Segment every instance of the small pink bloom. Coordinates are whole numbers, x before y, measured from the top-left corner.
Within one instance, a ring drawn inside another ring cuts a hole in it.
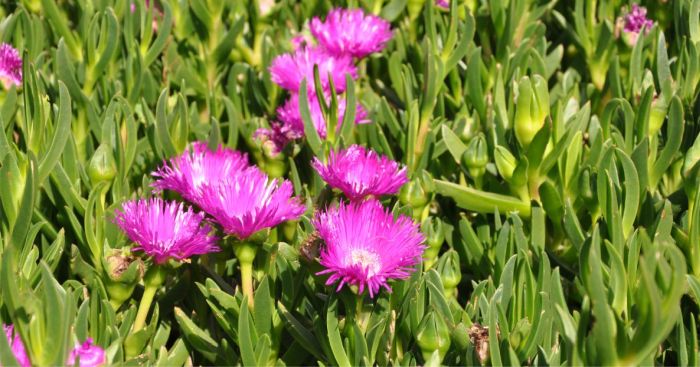
[[[382,287],[391,292],[388,281],[392,279],[405,279],[415,270],[414,266],[419,263],[424,249],[425,238],[420,232],[417,224],[411,218],[401,215],[396,217],[389,211],[385,211],[380,203],[374,199],[362,202],[347,204],[342,203],[324,212],[318,212],[312,222],[320,237],[325,243],[320,252],[319,262],[326,269],[316,274],[331,274],[326,283],[330,285],[338,282],[337,292],[345,285],[357,286],[360,294],[367,288],[371,297],[377,294]]]
[[[185,211],[182,203],[164,201],[158,198],[152,198],[147,200],[129,201],[122,204],[122,209],[116,211],[115,222],[136,245],[132,250],[137,251],[142,251],[149,256],[152,256],[155,262],[161,264],[170,258],[182,260],[193,256],[220,251],[216,245],[217,237],[208,235],[212,230],[209,225],[201,225],[205,217],[204,213],[196,213],[190,207]]]
[[[444,8],[449,8],[450,6],[450,0],[436,0],[435,3],[438,6]]]
[[[634,45],[636,42],[642,30],[647,34],[653,26],[654,22],[646,17],[647,9],[636,4],[633,4],[631,10],[624,18],[624,39],[630,45]]]
[[[20,367],[31,367],[31,363],[19,334],[20,333],[15,333],[13,325],[3,325],[4,332],[11,350],[16,360]]]
[[[66,363],[68,366],[74,366],[78,360],[80,367],[95,367],[103,365],[106,363],[105,352],[101,347],[93,344],[92,338],[88,338],[83,344],[79,344],[72,350]]]
[[[280,185],[276,180],[272,180],[256,167],[251,167],[229,177],[221,183],[213,185],[205,185],[203,189],[201,208],[217,221],[226,233],[240,239],[244,239],[261,230],[275,226],[285,221],[294,220],[301,216],[305,210],[304,204],[297,198],[292,197],[293,191],[291,182],[284,180]]]
[[[351,57],[347,56],[334,56],[322,49],[317,47],[305,47],[296,50],[294,53],[290,53],[277,56],[273,61],[269,69],[271,74],[272,81],[281,87],[292,92],[298,92],[303,79],[307,79],[307,91],[312,94],[315,90],[314,75],[314,66],[318,65],[321,84],[325,92],[330,90],[329,74],[335,88],[339,93],[346,89],[345,75],[350,74],[353,79],[357,77],[357,70]]]
[[[213,184],[222,181],[229,176],[233,175],[249,166],[247,155],[232,149],[220,146],[215,150],[209,149],[206,142],[194,142],[192,146],[179,156],[173,157],[161,168],[154,172],[153,176],[159,178],[151,185],[158,190],[172,190],[177,192],[185,199],[195,204],[199,205],[201,187],[206,183]]]
[[[408,180],[406,173],[406,168],[400,168],[399,164],[385,156],[379,156],[376,152],[357,145],[353,145],[343,151],[337,152],[331,151],[326,164],[322,163],[318,158],[314,158],[312,165],[324,181],[332,187],[339,189],[352,201],[361,200],[369,195],[376,196],[396,194],[399,190]]]
[[[2,43],[0,46],[0,80],[5,88],[8,89],[13,85],[17,86],[21,86],[23,78],[22,73],[22,60],[18,51],[10,45],[6,43]]]
[[[389,22],[379,17],[369,14],[365,14],[362,9],[347,9],[337,8],[328,13],[323,23],[317,16],[310,21],[310,29],[312,34],[318,40],[319,44],[333,54],[339,56],[349,55],[355,57],[362,58],[372,53],[381,51],[392,37],[392,32]]]

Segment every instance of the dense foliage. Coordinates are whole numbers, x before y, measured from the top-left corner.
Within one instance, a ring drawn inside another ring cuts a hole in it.
[[[0,337],[0,365],[26,364],[17,350],[21,345],[34,366],[89,364],[79,348],[105,350],[93,364],[200,365],[699,365],[698,320],[700,296],[700,88],[700,0],[643,1],[601,0],[462,0],[258,1],[215,0],[19,0],[0,3],[0,66],[3,85],[0,96],[0,317],[8,338]],[[223,187],[204,181],[179,190],[188,154],[197,151],[241,161],[232,166],[209,160],[209,175],[227,176]],[[365,10],[388,21],[391,28],[342,28],[324,34],[322,22],[335,7]],[[307,61],[304,74],[286,73],[300,64],[293,54]],[[359,187],[343,180],[380,177]],[[353,45],[347,48],[328,46],[339,40]]]

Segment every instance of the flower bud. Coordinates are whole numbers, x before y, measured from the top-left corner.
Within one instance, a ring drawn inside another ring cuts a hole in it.
[[[416,337],[417,342],[421,350],[424,360],[428,360],[434,351],[437,350],[439,354],[441,363],[449,349],[451,342],[448,328],[441,316],[434,311],[429,311],[425,316],[419,325],[417,330]]]
[[[110,145],[107,143],[102,143],[94,153],[89,163],[88,172],[89,177],[93,185],[105,181],[111,181],[115,176],[117,172],[116,163]]]
[[[546,80],[539,75],[535,75],[531,81],[527,76],[522,78],[518,86],[518,94],[516,104],[515,121],[514,126],[516,138],[523,148],[527,148],[539,130],[544,126],[545,120],[550,112],[548,88]]]
[[[474,180],[477,187],[480,187],[483,176],[485,172],[485,168],[488,161],[487,143],[483,134],[479,134],[476,138],[472,139],[466,150],[462,156],[462,164],[467,167],[470,175]]]
[[[531,325],[529,321],[525,318],[518,320],[515,326],[513,331],[510,333],[509,338],[510,345],[516,348],[522,346],[527,339],[528,335],[530,335],[531,329]]]
[[[651,137],[656,135],[662,126],[667,114],[668,104],[663,97],[653,99],[649,116],[648,136]]]
[[[444,288],[444,293],[446,297],[455,297],[456,295],[457,287],[461,280],[461,273],[459,257],[458,253],[455,250],[451,249],[443,254],[440,258],[437,264],[437,270],[440,275]]]
[[[399,199],[402,204],[408,205],[413,209],[414,215],[414,219],[419,219],[430,201],[430,195],[433,190],[432,178],[427,172],[423,171],[402,187],[399,193]]]
[[[468,143],[477,135],[480,130],[480,124],[477,115],[473,116],[469,116],[468,114],[464,113],[463,115],[458,117],[456,125],[454,131],[458,136],[463,143]]]
[[[276,158],[270,158],[266,157],[265,161],[261,165],[264,172],[271,178],[279,178],[284,176],[287,172],[288,168],[283,154],[279,154]],[[277,159],[281,157],[283,159]]]
[[[426,269],[430,268],[435,261],[445,239],[443,223],[439,218],[434,217],[430,217],[423,221],[421,228],[421,232],[425,235],[426,239],[427,247],[423,254],[424,262]]]
[[[596,187],[596,180],[595,175],[591,173],[590,168],[586,167],[581,172],[579,179],[579,195],[583,201],[586,206],[593,212],[597,210],[597,206],[598,204],[597,200]]]
[[[496,146],[494,152],[495,163],[498,171],[501,176],[508,182],[512,177],[517,164],[515,157],[511,154],[509,150],[501,146]]]
[[[454,342],[457,348],[461,351],[467,351],[471,343],[469,337],[469,329],[464,323],[460,322],[460,323],[456,325],[451,334],[451,338]]]

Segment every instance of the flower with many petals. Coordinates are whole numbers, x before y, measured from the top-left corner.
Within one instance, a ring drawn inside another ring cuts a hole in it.
[[[209,149],[206,142],[194,142],[191,147],[179,156],[172,158],[152,175],[159,178],[152,185],[158,190],[172,190],[178,192],[182,197],[191,202],[199,205],[201,190],[204,183],[213,184],[224,180],[249,166],[246,154],[221,146],[214,150]]]
[[[160,264],[171,258],[179,260],[183,260],[195,255],[199,255],[219,251],[215,243],[218,238],[209,235],[212,229],[208,224],[201,225],[205,217],[204,213],[196,213],[190,207],[185,211],[182,203],[168,202],[158,198],[124,202],[121,209],[116,211],[115,222],[137,246],[131,250],[142,251],[153,258],[156,263]]]
[[[345,90],[346,86],[345,80],[346,74],[350,74],[353,79],[357,77],[357,69],[353,62],[352,58],[348,56],[336,56],[332,55],[323,49],[316,47],[303,47],[294,52],[277,56],[273,61],[269,69],[271,74],[271,80],[281,87],[291,92],[298,92],[303,80],[306,79],[307,89],[311,94],[315,91],[314,74],[314,66],[318,65],[321,84],[324,91],[330,91],[330,82],[331,80],[337,92],[341,92]]]
[[[298,198],[292,198],[293,190],[291,182],[284,180],[279,186],[276,180],[272,180],[256,167],[251,167],[232,176],[218,185],[206,185],[203,189],[201,208],[217,221],[226,233],[242,240],[261,230],[275,226],[285,221],[297,219],[305,211],[305,207]]]
[[[18,51],[10,45],[6,43],[2,43],[0,46],[0,80],[7,90],[12,85],[21,86],[23,77],[22,74],[22,60]]]
[[[19,334],[14,331],[14,325],[3,325],[4,332],[11,351],[20,367],[31,367],[31,363]]]
[[[312,165],[324,181],[332,187],[339,189],[351,200],[360,200],[369,195],[375,196],[396,194],[399,190],[408,180],[406,173],[406,168],[400,168],[399,164],[385,156],[381,156],[373,151],[357,145],[353,145],[345,150],[338,152],[330,152],[327,163],[323,164],[318,158],[314,158]]]
[[[365,14],[362,9],[349,9],[336,8],[327,14],[325,21],[321,21],[317,16],[310,21],[310,30],[321,46],[333,54],[339,56],[349,55],[355,57],[362,58],[372,53],[381,51],[392,37],[392,32],[389,22],[379,17],[369,14]]]
[[[73,367],[78,360],[80,367],[95,367],[100,366],[106,363],[105,352],[101,347],[93,344],[92,338],[88,338],[84,343],[76,345],[76,346],[71,352],[66,364]]]
[[[316,274],[331,274],[325,284],[329,285],[339,282],[336,291],[340,291],[343,285],[357,286],[359,295],[367,288],[371,297],[377,294],[382,287],[391,292],[388,282],[391,279],[405,279],[415,270],[414,266],[420,262],[420,258],[425,248],[424,237],[420,232],[417,224],[410,218],[402,215],[395,217],[390,211],[386,211],[377,200],[370,200],[359,203],[343,204],[318,213],[311,222],[325,244],[320,251],[319,262],[326,269]]]

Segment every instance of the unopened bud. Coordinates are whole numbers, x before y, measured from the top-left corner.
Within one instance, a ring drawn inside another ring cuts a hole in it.
[[[550,115],[549,96],[547,82],[543,77],[536,75],[531,80],[526,76],[518,83],[518,95],[516,103],[515,121],[514,126],[516,138],[523,148],[527,148],[534,138],[537,133],[544,125],[546,117]]]
[[[421,232],[425,235],[426,239],[427,247],[423,254],[424,262],[426,269],[431,267],[434,263],[445,239],[443,223],[439,218],[433,217],[429,217],[421,224]]]
[[[478,119],[478,115],[470,116],[465,113],[464,115],[459,117],[456,125],[454,130],[462,142],[468,143],[477,135],[480,130],[480,124]]]
[[[668,104],[663,97],[656,98],[652,101],[651,108],[649,116],[649,122],[648,131],[649,137],[655,136],[661,128],[666,117],[667,112],[668,108]]]
[[[472,139],[462,157],[462,162],[468,169],[469,173],[476,183],[479,188],[485,171],[485,167],[488,162],[488,152],[486,140],[483,134],[479,134],[476,138]]]
[[[509,150],[501,146],[496,146],[494,152],[495,163],[498,171],[501,176],[508,182],[512,177],[517,164],[516,160]]]
[[[459,257],[458,253],[455,250],[451,249],[441,256],[437,264],[437,270],[440,275],[444,288],[444,293],[446,297],[452,297],[456,296],[457,287],[461,280],[461,273]]]
[[[416,339],[425,360],[428,360],[434,351],[438,351],[440,358],[440,363],[444,359],[445,355],[449,349],[451,343],[449,330],[445,322],[440,315],[433,311],[431,311],[425,315],[418,327],[416,335]]]
[[[116,164],[110,144],[102,143],[94,153],[89,163],[88,170],[88,175],[92,183],[95,184],[105,181],[111,181],[115,176],[117,172]]]

